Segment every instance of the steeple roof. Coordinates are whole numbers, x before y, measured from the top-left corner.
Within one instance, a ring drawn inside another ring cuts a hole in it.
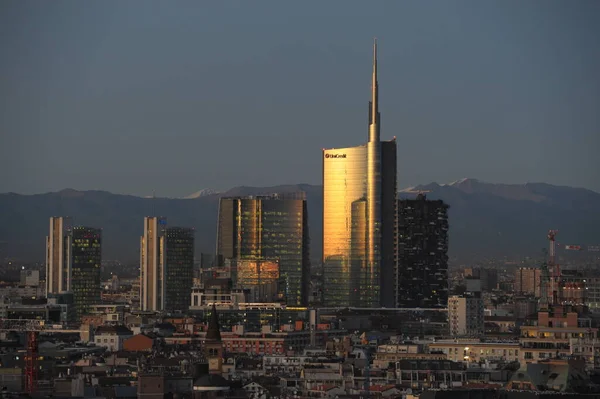
[[[216,306],[213,302],[213,306],[209,323],[206,335],[206,340],[217,341],[221,342],[221,337],[219,324],[218,315],[216,310]]]

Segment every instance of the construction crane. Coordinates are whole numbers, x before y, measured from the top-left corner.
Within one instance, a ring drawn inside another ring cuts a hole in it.
[[[551,273],[552,295],[552,303],[557,304],[561,299],[560,290],[561,292],[560,281],[560,267],[556,261],[556,254],[555,250],[556,244],[555,238],[558,233],[558,230],[549,230],[547,237],[549,241],[548,267]]]
[[[40,333],[49,333],[53,334],[58,333],[90,333],[89,327],[87,330],[81,326],[77,329],[64,329],[62,325],[47,325],[43,320],[31,319],[0,319],[0,332],[6,333],[10,332],[25,333],[27,337],[24,375],[25,373],[25,391],[30,394],[34,393],[37,386],[38,378],[38,360],[39,356],[38,349],[38,340]]]
[[[44,330],[44,321],[31,319],[0,319],[0,332],[22,332],[26,333],[27,339],[26,347],[27,351],[25,358],[25,391],[30,394],[34,393],[37,383],[37,374],[38,370],[37,361],[39,356],[38,353],[38,336],[40,332]]]
[[[540,295],[539,306],[541,310],[547,310],[549,302],[548,299],[548,287],[550,279],[549,274],[547,259],[547,252],[548,252],[545,248],[542,250],[543,254],[543,261],[540,268],[541,273],[540,284]]]

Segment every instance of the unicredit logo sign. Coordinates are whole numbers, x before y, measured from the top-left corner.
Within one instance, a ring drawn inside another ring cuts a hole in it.
[[[346,158],[346,154],[327,154],[329,153],[325,154],[325,158]]]

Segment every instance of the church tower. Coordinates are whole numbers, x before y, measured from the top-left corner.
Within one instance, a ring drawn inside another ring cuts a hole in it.
[[[209,369],[210,374],[222,374],[223,350],[223,346],[221,338],[218,316],[215,304],[213,304],[211,315],[204,343],[204,352],[205,356],[208,361]]]

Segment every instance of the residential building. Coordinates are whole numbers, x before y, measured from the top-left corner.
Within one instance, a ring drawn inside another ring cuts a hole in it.
[[[38,270],[27,270],[23,269],[25,270],[21,270],[20,277],[20,285],[23,286],[31,287],[35,287],[39,286],[40,282],[40,271]]]
[[[397,154],[396,141],[380,141],[380,117],[378,97],[377,58],[375,43],[373,58],[373,67],[369,108],[369,129],[368,142],[360,146],[328,149],[323,149],[323,299],[325,306],[332,307],[354,306],[361,307],[394,307],[395,276],[396,260],[395,255],[397,176],[396,158]]]
[[[46,294],[66,292],[70,290],[72,257],[71,256],[72,226],[70,217],[50,217],[49,234],[46,238]]]
[[[440,200],[428,200],[424,194],[420,194],[414,199],[398,200],[398,264],[396,280],[397,284],[396,293],[396,307],[407,308],[423,308],[446,307],[448,302],[448,210],[449,206]]]
[[[97,346],[101,346],[112,352],[123,350],[124,341],[133,336],[133,332],[126,327],[121,325],[116,326],[100,326],[95,330],[94,337],[94,341]]]
[[[574,355],[584,358],[588,368],[593,368],[597,362],[599,347],[597,346],[598,328],[592,327],[592,318],[584,316],[580,309],[569,305],[565,306],[553,305],[547,309],[539,311],[535,320],[531,320],[528,325],[522,325],[520,339],[521,346],[520,361],[526,363],[536,363],[543,360],[556,358],[565,359]]]
[[[429,353],[441,353],[445,355],[447,359],[456,362],[475,363],[486,362],[503,362],[507,363],[512,362],[519,361],[519,352],[520,346],[518,341],[499,341],[465,339],[441,340],[428,344]]]
[[[217,253],[220,259],[231,261],[233,283],[238,284],[235,268],[238,263],[243,265],[245,261],[263,263],[277,260],[279,268],[279,280],[280,300],[291,306],[302,306],[308,303],[310,272],[308,221],[306,198],[304,193],[293,193],[289,194],[275,194],[270,196],[221,198],[219,208],[217,242]]]
[[[515,293],[519,294],[532,295],[536,297],[541,297],[541,270],[538,268],[524,267],[526,268],[518,268],[515,273]]]
[[[484,309],[483,300],[478,296],[463,296],[453,295],[448,300],[448,313],[450,332],[450,336],[482,336],[484,333]]]
[[[98,304],[101,300],[101,286],[102,230],[94,228],[77,226],[72,229],[72,243],[71,256],[72,260],[71,283],[71,291],[73,292],[76,317],[79,318],[89,311],[91,305]]]

